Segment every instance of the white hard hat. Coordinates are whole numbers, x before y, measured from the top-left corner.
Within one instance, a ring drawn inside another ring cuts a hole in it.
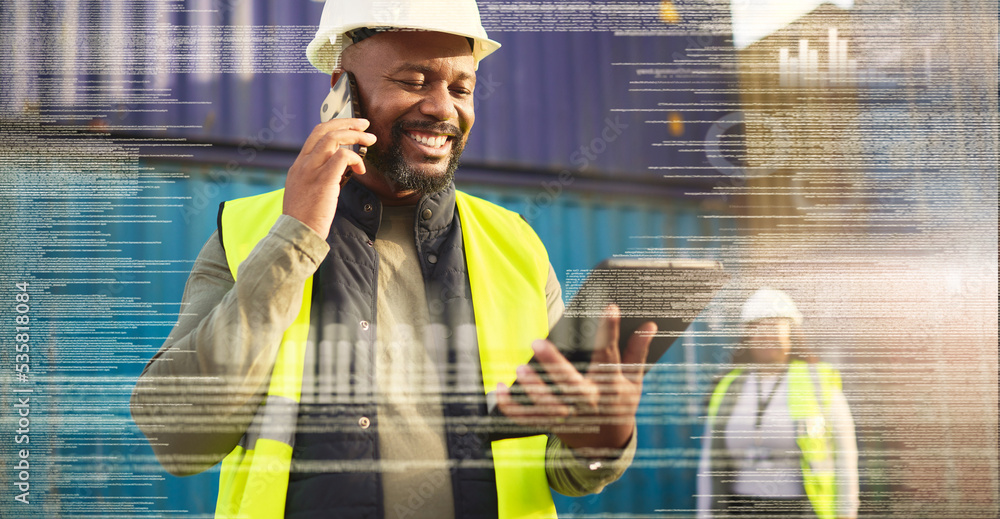
[[[743,305],[741,313],[741,321],[747,323],[767,318],[789,318],[797,325],[801,325],[804,318],[789,295],[780,290],[764,287],[755,292]]]
[[[458,35],[471,39],[476,70],[479,61],[500,47],[499,43],[489,39],[481,23],[478,7],[475,0],[455,0],[444,2],[437,0],[326,0],[317,33],[305,52],[311,64],[321,71],[330,74],[340,67],[340,56],[344,49],[355,41],[347,33],[364,28],[377,32],[388,29],[408,29],[434,31]]]

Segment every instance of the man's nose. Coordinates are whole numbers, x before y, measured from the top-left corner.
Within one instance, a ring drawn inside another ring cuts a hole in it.
[[[439,121],[443,121],[454,120],[458,118],[458,111],[455,105],[455,101],[446,85],[439,84],[428,90],[421,103],[420,108],[421,113],[434,118]]]

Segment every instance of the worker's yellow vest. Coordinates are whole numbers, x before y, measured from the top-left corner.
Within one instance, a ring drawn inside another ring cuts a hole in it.
[[[841,391],[841,379],[836,369],[825,363],[816,363],[820,395],[818,395],[807,363],[800,360],[792,360],[788,369],[788,408],[791,418],[799,425],[796,441],[801,453],[801,465],[805,490],[818,519],[834,519],[835,513],[837,490],[830,428],[826,425],[823,408],[829,406],[835,392]],[[742,373],[742,369],[735,369],[726,375],[718,384],[709,402],[708,417],[710,422],[714,419],[732,382]]]
[[[530,341],[548,334],[545,289],[549,266],[545,247],[530,228],[516,213],[458,191],[457,203],[470,282],[485,392],[495,389],[499,381],[509,386],[516,378],[515,369],[531,357]],[[312,278],[306,281],[300,312],[283,336],[266,398],[245,438],[222,462],[216,518],[280,518],[284,514],[296,414],[283,411],[295,408],[300,396],[309,324]],[[500,518],[556,517],[544,467],[546,435],[492,441]],[[235,280],[239,265],[266,234],[281,213],[283,189],[226,203],[220,219],[227,260]]]

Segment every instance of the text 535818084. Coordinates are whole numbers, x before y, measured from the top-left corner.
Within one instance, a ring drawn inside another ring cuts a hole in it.
[[[14,368],[17,374],[18,382],[27,383],[30,370],[30,297],[27,282],[14,283],[17,290],[15,297],[15,344],[15,359]]]

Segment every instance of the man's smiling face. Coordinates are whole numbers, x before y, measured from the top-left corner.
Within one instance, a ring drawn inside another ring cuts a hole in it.
[[[469,43],[464,37],[442,33],[418,31],[398,31],[377,34],[349,47],[343,55],[344,69],[355,74],[360,92],[363,116],[371,122],[368,132],[375,134],[378,142],[369,148],[365,161],[369,176],[373,173],[382,178],[391,190],[398,194],[410,192],[420,195],[440,191],[451,182],[461,154],[475,118],[474,111],[475,63]]]

